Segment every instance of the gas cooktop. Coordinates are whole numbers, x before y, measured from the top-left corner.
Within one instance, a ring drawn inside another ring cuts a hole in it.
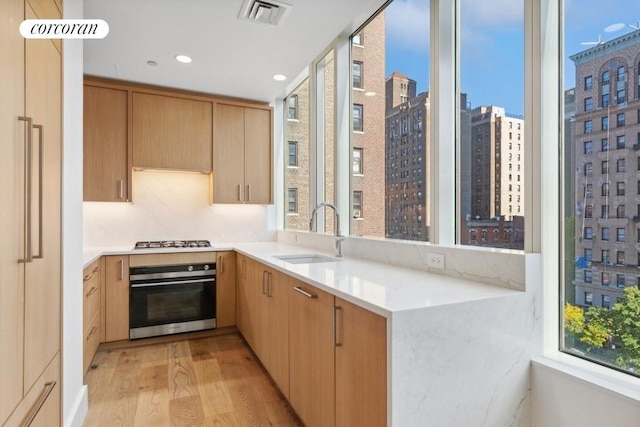
[[[134,249],[145,249],[168,248],[194,248],[211,247],[210,241],[206,240],[168,240],[164,241],[142,241],[136,242]]]

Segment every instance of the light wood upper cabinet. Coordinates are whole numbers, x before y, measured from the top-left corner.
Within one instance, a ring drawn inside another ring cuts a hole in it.
[[[268,204],[272,203],[272,145],[271,110],[229,104],[217,103],[214,112],[213,177],[213,203],[239,203]]]
[[[387,425],[387,365],[386,361],[387,341],[386,319],[383,317],[336,297],[335,303],[336,315],[335,381],[336,395],[336,426],[349,426],[360,425],[373,427],[378,426],[382,427]]]
[[[294,280],[293,285],[290,289],[289,314],[290,366],[290,403],[307,427],[335,426],[335,371],[333,323],[334,296],[304,283]],[[354,425],[366,425],[357,423]]]
[[[230,251],[216,253],[216,321],[217,327],[226,327],[236,325],[236,257],[235,252]]]
[[[84,89],[84,190],[84,201],[130,201],[129,190],[128,145],[128,92],[124,90],[94,86],[85,84]]]
[[[170,96],[133,92],[132,104],[133,108],[132,115],[132,146],[133,150],[132,167],[137,168],[150,168],[208,172],[212,171],[212,102],[200,101]]]
[[[129,340],[129,334],[129,256],[105,256],[105,303],[104,307],[105,317],[105,342],[123,340]]]

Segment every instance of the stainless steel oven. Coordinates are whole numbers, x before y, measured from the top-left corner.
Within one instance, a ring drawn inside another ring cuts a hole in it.
[[[164,335],[216,328],[216,263],[200,263],[198,264],[185,264],[140,266],[130,267],[130,339]]]

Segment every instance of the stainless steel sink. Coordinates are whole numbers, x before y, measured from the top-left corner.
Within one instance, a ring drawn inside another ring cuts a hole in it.
[[[279,259],[288,263],[295,264],[304,264],[317,263],[332,262],[341,261],[341,259],[334,257],[311,253],[312,254],[298,254],[278,255],[274,255],[275,258]]]

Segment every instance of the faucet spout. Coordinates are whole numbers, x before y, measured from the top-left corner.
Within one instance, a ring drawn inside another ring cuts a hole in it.
[[[336,246],[336,257],[342,257],[341,248],[341,243],[343,239],[341,235],[340,228],[340,217],[336,206],[328,202],[322,202],[315,207],[312,211],[309,226],[309,231],[313,231],[314,223],[316,215],[320,208],[326,207],[333,209],[334,213],[335,228]]]

